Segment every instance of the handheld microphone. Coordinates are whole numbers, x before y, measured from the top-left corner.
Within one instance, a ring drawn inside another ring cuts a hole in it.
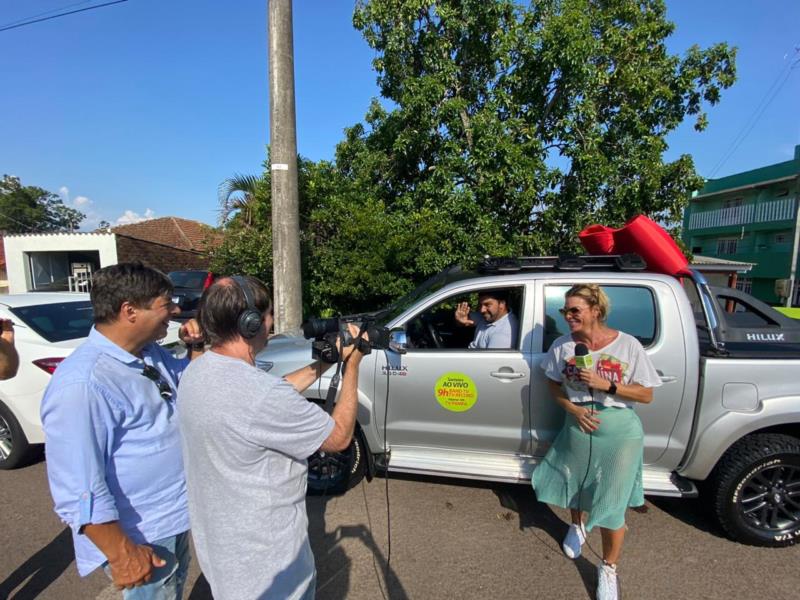
[[[579,342],[575,344],[575,367],[582,369],[590,369],[594,367],[593,358],[589,352],[588,346],[585,343]]]

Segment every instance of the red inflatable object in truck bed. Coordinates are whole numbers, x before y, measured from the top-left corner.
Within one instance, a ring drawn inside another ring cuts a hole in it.
[[[628,221],[622,228],[615,229],[599,225],[591,225],[579,233],[579,239],[588,253],[597,255],[635,253],[641,256],[646,262],[650,271],[673,275],[688,275],[688,262],[679,247],[664,229],[646,216],[640,215]]]

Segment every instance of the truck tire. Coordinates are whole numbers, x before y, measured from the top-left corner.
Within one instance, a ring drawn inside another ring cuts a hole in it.
[[[800,538],[800,440],[789,435],[777,434],[753,434],[738,441],[725,453],[712,474],[708,487],[713,499],[713,511],[721,527],[730,538],[745,544],[773,547],[783,547],[795,544]]]
[[[0,470],[7,470],[14,469],[27,464],[33,454],[33,450],[28,441],[22,429],[12,411],[2,402],[0,402]]]
[[[356,431],[350,445],[344,452],[338,453],[315,452],[308,460],[308,493],[312,495],[330,495],[343,493],[355,486],[362,480],[365,474],[367,458],[365,448],[360,433]]]

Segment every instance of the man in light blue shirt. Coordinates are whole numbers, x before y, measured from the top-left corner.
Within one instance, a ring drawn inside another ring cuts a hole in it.
[[[467,347],[473,349],[517,349],[517,344],[519,327],[517,317],[509,310],[507,293],[502,290],[483,290],[478,294],[479,312],[471,312],[468,302],[462,302],[456,307],[455,317],[457,324],[464,326],[475,326],[474,338]]]
[[[178,381],[190,359],[178,360],[154,342],[165,336],[170,319],[181,311],[171,302],[172,284],[164,274],[136,263],[110,266],[95,273],[91,295],[95,324],[86,341],[59,365],[42,399],[41,414],[46,440],[48,477],[57,515],[72,528],[77,567],[83,577],[101,565],[126,599],[180,598],[188,567],[188,508],[175,401]],[[189,346],[191,355],[201,351],[202,336],[194,320],[182,325],[179,337]]]

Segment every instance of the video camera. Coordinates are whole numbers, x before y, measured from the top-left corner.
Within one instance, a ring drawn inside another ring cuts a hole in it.
[[[304,337],[308,339],[314,339],[312,346],[312,358],[322,360],[329,363],[336,363],[339,359],[339,354],[337,348],[337,340],[341,339],[341,348],[355,344],[357,349],[365,355],[370,353],[372,349],[389,349],[390,332],[388,328],[376,324],[374,316],[365,314],[357,314],[328,318],[312,318],[302,326]],[[366,332],[368,341],[363,338],[354,339],[350,334],[348,326],[352,322],[360,327],[361,331]]]

